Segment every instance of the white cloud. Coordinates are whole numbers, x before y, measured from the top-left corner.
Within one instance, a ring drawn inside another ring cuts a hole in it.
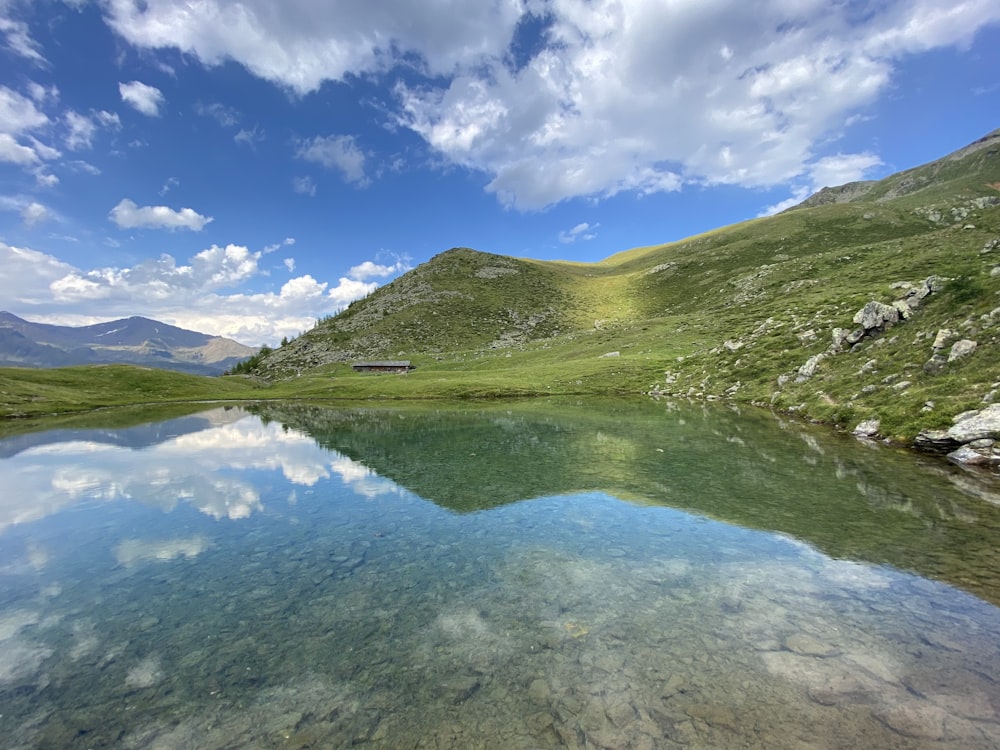
[[[310,176],[303,176],[301,177],[294,177],[292,181],[293,190],[297,193],[314,197],[316,194],[316,185]]]
[[[317,318],[342,310],[349,303],[376,290],[378,283],[351,276],[391,267],[362,263],[332,285],[306,274],[290,279],[276,291],[246,292],[251,282],[264,276],[259,264],[264,251],[253,251],[239,245],[211,246],[182,263],[165,254],[130,267],[77,268],[42,252],[0,244],[0,297],[16,315],[30,312],[29,319],[53,324],[84,325],[130,315],[142,315],[189,329],[228,336],[253,346],[265,341],[275,345],[283,336],[295,336],[313,326]],[[0,199],[0,208],[22,211],[29,202],[19,198]],[[288,247],[295,242],[289,237],[280,244]],[[294,262],[285,266],[293,272]],[[401,261],[394,265],[402,271]]]
[[[101,170],[97,167],[83,160],[74,160],[67,163],[66,166],[67,166],[75,171],[81,172],[96,176],[101,174]]]
[[[50,208],[28,197],[22,195],[8,196],[0,196],[0,210],[10,211],[19,213],[24,224],[27,228],[31,228],[50,219],[58,218]]]
[[[70,110],[65,115],[66,124],[70,132],[66,135],[66,147],[72,150],[77,150],[91,147],[94,134],[96,131],[96,126],[91,119],[74,111]]]
[[[168,177],[164,184],[158,192],[158,195],[163,196],[167,194],[171,190],[179,185],[179,181],[176,177]]]
[[[873,103],[891,82],[895,58],[935,46],[967,42],[976,28],[1000,17],[1000,5],[972,0],[954,5],[946,14],[931,3],[887,3],[859,24],[851,16],[853,5],[775,0],[758,3],[600,0],[584,5],[571,0],[553,0],[547,47],[516,73],[498,63],[452,79],[445,86],[398,88],[402,124],[413,129],[449,161],[491,175],[488,189],[508,205],[532,210],[576,196],[609,196],[621,191],[647,193],[679,189],[684,182],[763,187],[795,179],[808,171],[819,144],[850,114]],[[948,20],[928,30],[922,12]]]
[[[160,108],[164,102],[164,97],[161,91],[157,88],[138,81],[132,81],[128,83],[119,82],[119,90],[122,100],[130,105],[142,114],[152,117],[160,116]]]
[[[788,198],[775,204],[767,206],[758,214],[758,218],[776,214],[793,207],[797,205],[810,196],[811,192],[808,187],[799,187],[794,190],[792,195]]]
[[[0,298],[6,300],[5,305],[9,308],[15,305],[22,305],[29,309],[48,299],[48,286],[54,280],[74,271],[72,266],[44,253],[27,248],[20,248],[0,242]]]
[[[165,206],[149,206],[141,207],[128,199],[123,199],[110,211],[109,218],[122,229],[139,228],[186,229],[198,232],[214,219],[199,214],[190,208],[183,208],[178,211]]]
[[[31,38],[27,24],[7,18],[0,17],[0,31],[5,37],[5,47],[14,53],[39,65],[45,65],[47,62],[42,54],[36,41]]]
[[[25,167],[37,164],[40,160],[55,158],[60,155],[58,151],[47,146],[28,134],[49,124],[49,117],[37,107],[33,100],[5,86],[0,86],[0,162],[6,162]]]
[[[370,294],[378,288],[377,282],[366,282],[341,276],[337,286],[330,289],[327,296],[337,310],[341,310],[353,301],[364,297]]]
[[[319,136],[300,141],[296,154],[298,158],[314,162],[327,168],[339,171],[347,182],[363,187],[370,183],[365,174],[365,157],[352,136],[331,135],[324,137]]]
[[[65,137],[65,145],[70,150],[77,150],[88,149],[92,147],[94,138],[99,128],[114,130],[120,129],[121,124],[118,115],[104,110],[92,111],[88,116],[72,110],[66,110],[63,119],[68,132]],[[43,158],[55,158],[60,155],[56,152],[47,156],[43,155]]]
[[[824,187],[833,187],[864,179],[870,171],[883,164],[882,160],[874,154],[866,152],[855,154],[838,154],[819,159],[807,166],[810,185],[797,185],[792,187],[792,195],[787,199],[773,205],[768,206],[757,216],[766,216],[775,214],[797,205]]]
[[[106,11],[112,28],[133,45],[143,48],[176,48],[211,66],[233,59],[258,76],[304,95],[317,89],[325,80],[341,81],[346,75],[384,71],[403,54],[418,53],[420,66],[430,75],[446,75],[473,59],[499,58],[504,52],[526,4],[520,0],[501,0],[471,4],[463,0],[435,0],[432,6],[409,2],[358,3],[345,0],[317,3],[312,0],[203,0],[195,4],[173,0],[109,0]]]
[[[349,277],[356,280],[363,281],[373,278],[384,278],[393,274],[403,272],[410,269],[410,267],[405,260],[401,259],[395,263],[390,265],[379,264],[372,261],[365,261],[358,265],[351,267],[348,273]]]
[[[295,244],[295,239],[291,237],[287,237],[281,242],[268,245],[263,248],[262,254],[266,255],[274,252],[283,247],[287,247]]]
[[[74,269],[50,281],[48,286],[52,299],[59,303],[80,303],[97,299],[118,301],[124,305],[139,304],[147,307],[190,303],[227,287],[234,287],[258,275],[259,252],[252,252],[243,246],[229,245],[222,247],[214,245],[192,257],[186,265],[179,265],[172,256],[165,254],[156,259],[149,259],[129,268],[107,267],[85,271]]]
[[[40,188],[51,188],[60,183],[60,181],[58,177],[50,173],[45,172],[43,169],[37,169],[35,172],[36,181]]]
[[[890,88],[897,64],[906,57],[939,48],[967,46],[981,27],[1000,21],[998,0],[889,0],[871,4],[812,0],[672,0],[496,0],[487,3],[435,0],[433,6],[397,0],[376,3],[300,0],[106,0],[107,21],[126,41],[142,49],[177,49],[210,66],[233,60],[258,76],[302,95],[317,90],[324,81],[343,81],[347,76],[382,75],[398,64],[423,77],[424,85],[398,86],[394,124],[412,129],[448,163],[484,173],[490,190],[506,205],[532,210],[575,197],[606,197],[625,191],[644,194],[676,190],[689,183],[765,187],[806,178],[844,122],[862,113]],[[300,155],[341,171],[350,183],[365,183],[364,155],[343,135],[300,143]],[[518,26],[530,13],[545,30],[526,47]]]
[[[824,187],[838,186],[847,183],[863,179],[870,170],[882,165],[882,160],[874,154],[866,152],[854,154],[838,154],[819,159],[809,167],[810,176],[815,190]]]
[[[559,241],[564,244],[571,244],[577,241],[588,241],[596,238],[596,229],[601,225],[597,224],[591,225],[585,222],[576,225],[571,229],[567,231],[561,231],[559,234]]]
[[[34,101],[39,104],[43,104],[49,101],[56,102],[59,97],[59,89],[54,85],[47,87],[32,81],[27,84],[28,93]]]
[[[251,129],[244,128],[240,129],[234,136],[234,142],[254,148],[257,143],[262,142],[265,138],[265,132],[256,125]]]
[[[289,272],[294,272],[295,266],[296,266],[296,262],[294,258],[289,257],[282,260],[285,266]]]
[[[199,102],[195,104],[195,110],[197,114],[215,119],[222,127],[232,127],[238,124],[240,120],[240,115],[238,111],[232,108],[217,102],[207,103]]]
[[[39,161],[38,153],[32,148],[21,144],[11,135],[7,133],[0,133],[0,161],[24,166],[33,164]]]
[[[202,287],[215,288],[234,285],[257,274],[257,263],[262,253],[253,253],[245,247],[230,244],[224,248],[214,245],[194,256],[190,268]]]
[[[29,135],[27,139],[31,144],[33,150],[42,160],[52,160],[57,159],[63,155],[59,150],[51,147],[41,142],[33,136]]]
[[[48,208],[42,204],[34,201],[25,206],[21,212],[22,219],[25,225],[30,228],[52,217]]]

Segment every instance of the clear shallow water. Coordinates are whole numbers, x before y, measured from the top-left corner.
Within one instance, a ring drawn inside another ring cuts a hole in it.
[[[988,487],[965,493],[966,475],[756,414],[589,403],[476,411],[328,410],[288,406],[262,408],[260,416],[230,409],[126,430],[64,431],[0,440],[0,738],[12,748],[602,747],[613,748],[1000,748],[1000,512]]]

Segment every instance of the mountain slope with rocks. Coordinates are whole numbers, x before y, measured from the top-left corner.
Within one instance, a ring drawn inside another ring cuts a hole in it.
[[[418,394],[433,383],[488,380],[494,392],[588,393],[618,392],[750,402],[855,429],[871,438],[913,443],[918,435],[951,430],[953,417],[981,414],[1000,395],[1000,130],[945,157],[881,180],[824,191],[783,214],[737,224],[674,243],[626,251],[595,264],[531,261],[459,248],[441,254],[262,359],[253,373],[274,381],[303,376],[349,378],[349,364],[360,359],[410,359],[418,369],[392,392]],[[973,449],[986,463],[998,463],[990,437],[977,437]],[[942,449],[956,449],[955,440],[936,443]]]

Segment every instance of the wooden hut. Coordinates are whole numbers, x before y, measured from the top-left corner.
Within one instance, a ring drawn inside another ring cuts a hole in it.
[[[387,373],[404,374],[416,368],[407,360],[405,361],[380,361],[360,362],[352,364],[352,368],[355,372],[366,373]]]

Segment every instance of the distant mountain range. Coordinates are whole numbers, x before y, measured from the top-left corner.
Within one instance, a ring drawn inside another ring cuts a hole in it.
[[[0,366],[45,368],[91,364],[124,363],[173,370],[202,375],[219,375],[238,362],[256,353],[257,349],[226,338],[199,333],[138,316],[84,327],[57,326],[30,322],[3,310],[0,314]]]

